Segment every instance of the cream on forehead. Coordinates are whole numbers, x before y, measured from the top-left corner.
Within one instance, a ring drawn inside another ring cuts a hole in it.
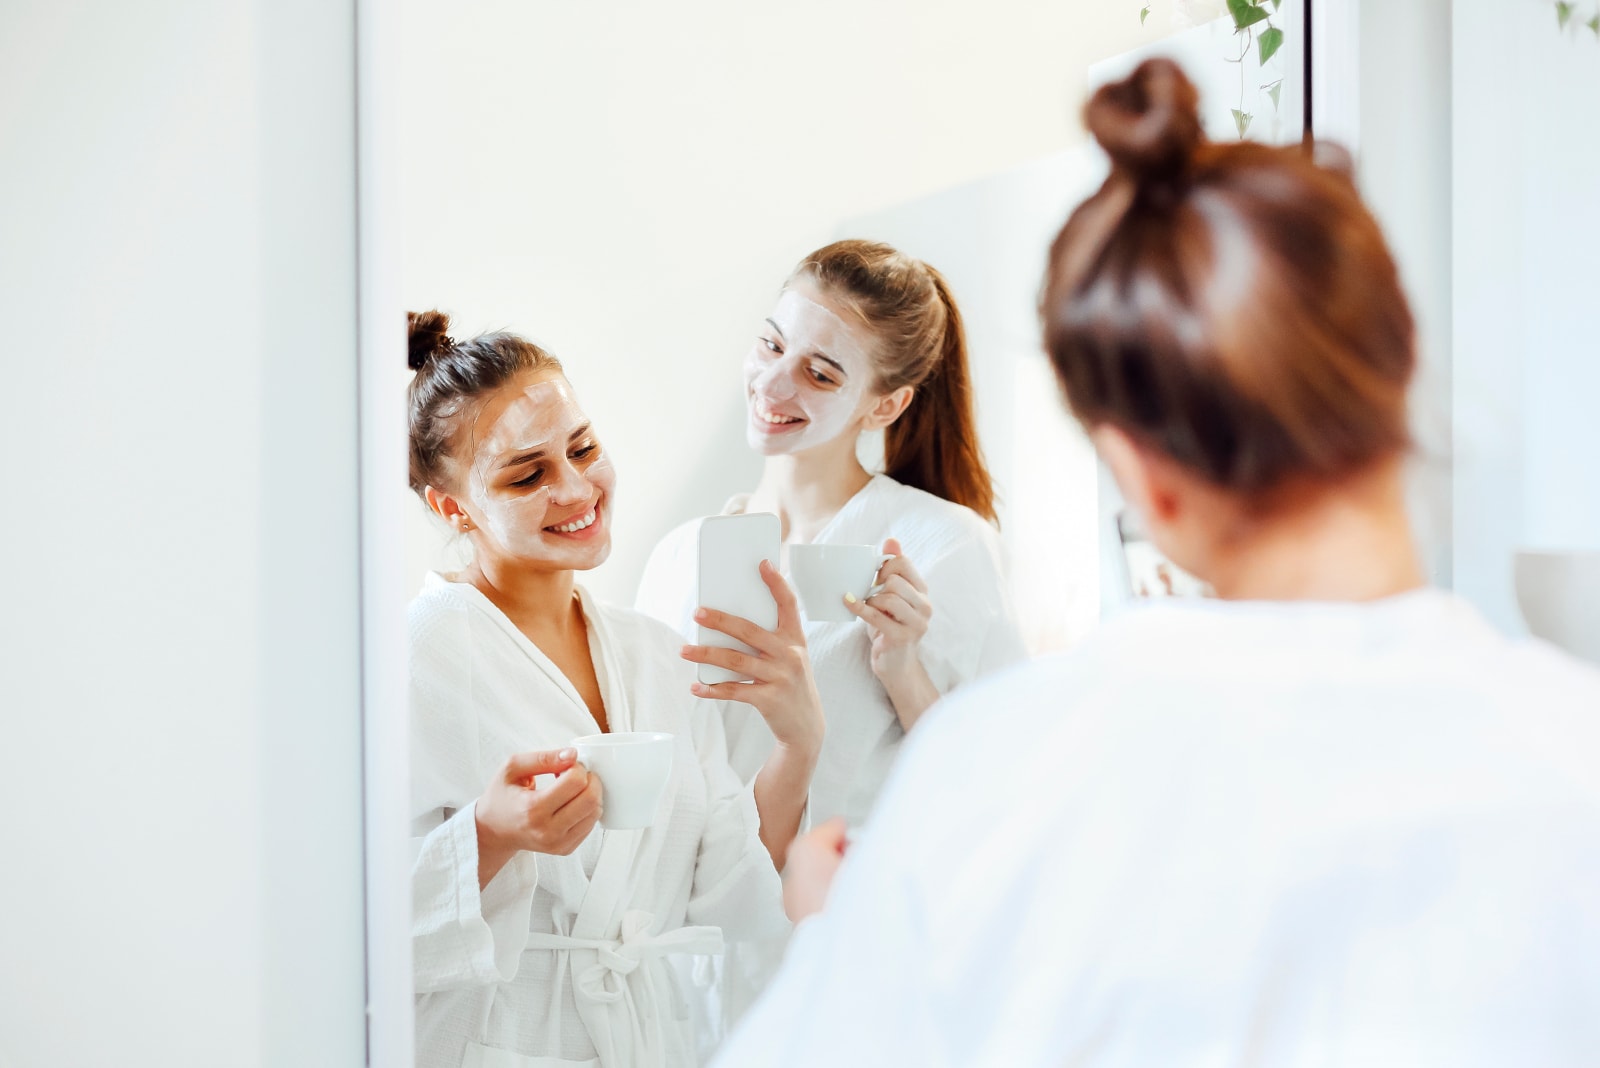
[[[484,416],[497,405],[485,404],[475,415],[472,427],[469,493],[476,496],[484,491],[499,460],[512,454],[552,447],[583,422],[584,417],[564,377],[545,375],[522,385],[513,399],[502,402],[498,396],[495,402],[504,404],[487,426],[482,425]]]
[[[853,325],[829,307],[810,298],[792,286],[781,295],[772,317],[779,327],[788,345],[815,349],[840,363],[852,378],[864,376],[871,368],[866,346],[857,332],[865,328],[863,324]]]
[[[475,423],[476,455],[480,461],[491,461],[505,454],[526,452],[549,447],[552,443],[565,440],[568,433],[583,422],[583,415],[566,379],[549,375],[528,383],[502,409],[489,426],[484,427]]]

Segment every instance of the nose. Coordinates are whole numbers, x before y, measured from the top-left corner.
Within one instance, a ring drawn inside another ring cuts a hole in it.
[[[760,395],[771,400],[782,401],[790,399],[797,393],[794,379],[795,365],[786,356],[772,361],[760,370],[752,382],[752,389]]]
[[[548,485],[553,505],[568,506],[587,501],[592,494],[592,484],[571,462],[561,462],[552,473],[552,479]]]

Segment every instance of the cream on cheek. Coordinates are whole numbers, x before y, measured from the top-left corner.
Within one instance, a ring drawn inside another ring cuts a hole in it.
[[[747,399],[752,405],[758,400],[784,414],[801,416],[806,423],[766,443],[794,453],[825,444],[851,432],[863,413],[873,371],[864,339],[834,311],[792,289],[784,292],[772,317],[783,333],[785,351],[780,354],[765,350],[759,341],[746,360]],[[835,388],[825,387],[812,376],[820,352],[844,366],[843,382]],[[751,420],[759,418],[752,409]]]
[[[580,470],[564,457],[568,435],[585,421],[564,379],[544,379],[526,387],[502,412],[496,414],[477,446],[468,481],[468,497],[486,534],[509,556],[535,558],[550,555],[551,547],[545,536],[545,526],[563,518],[572,508],[597,498],[599,490],[609,494],[615,478],[609,459],[602,456]],[[534,489],[495,482],[494,470],[501,457],[543,448],[552,458],[544,463],[544,477]]]

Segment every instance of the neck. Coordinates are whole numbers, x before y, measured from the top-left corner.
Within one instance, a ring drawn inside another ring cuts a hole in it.
[[[1403,469],[1397,462],[1331,490],[1308,493],[1261,518],[1249,519],[1214,555],[1209,578],[1219,597],[1231,600],[1301,600],[1363,602],[1396,595],[1425,586],[1426,580],[1416,550],[1405,508]]]
[[[538,571],[515,567],[476,552],[472,564],[462,572],[461,579],[476,587],[524,632],[562,632],[576,621],[581,627],[581,614],[574,612],[575,576],[572,570]]]
[[[856,436],[846,435],[835,442],[800,454],[767,456],[758,486],[751,496],[748,511],[773,511],[779,516],[785,541],[810,541],[827,525],[845,504],[869,482],[871,477],[856,457]]]

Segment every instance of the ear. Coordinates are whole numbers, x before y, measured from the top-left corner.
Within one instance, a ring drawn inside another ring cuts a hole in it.
[[[1090,432],[1091,441],[1111,472],[1126,502],[1138,513],[1153,536],[1160,529],[1173,525],[1184,514],[1188,481],[1174,464],[1141,445],[1123,431],[1111,425],[1103,425]]]
[[[465,510],[454,496],[444,493],[429,485],[424,487],[424,500],[429,508],[457,533],[463,533],[465,528],[470,525],[470,519]]]
[[[869,409],[863,420],[863,430],[872,431],[886,428],[894,423],[909,406],[914,396],[915,390],[910,386],[904,386],[885,394],[879,396]]]

